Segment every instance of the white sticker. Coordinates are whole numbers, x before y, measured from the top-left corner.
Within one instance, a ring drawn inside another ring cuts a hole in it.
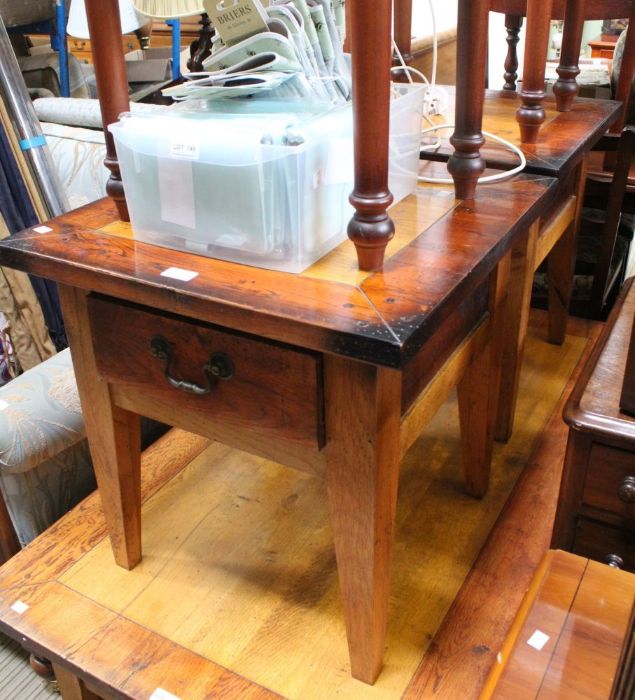
[[[539,630],[536,630],[527,642],[527,644],[538,650],[542,650],[545,645],[550,637],[544,633]]]
[[[196,277],[200,273],[173,267],[171,267],[161,272],[161,276],[163,276],[182,281],[190,281]]]
[[[2,400],[0,400],[0,411],[2,411],[8,408],[10,404]]]
[[[18,614],[21,615],[29,609],[29,605],[23,602],[18,600],[11,606],[11,610],[12,610]]]
[[[198,140],[183,138],[171,140],[170,149],[170,153],[173,157],[184,158],[192,160],[198,160],[200,157],[200,144]]]
[[[157,688],[152,694],[148,700],[181,700],[178,697],[161,688]]]
[[[33,227],[33,231],[39,234],[42,234],[50,232],[54,229],[51,228],[43,225],[37,227]]]
[[[158,166],[159,194],[160,198],[160,216],[163,221],[193,230],[196,228],[196,209],[194,193],[193,162],[186,158],[181,159],[161,160]]]

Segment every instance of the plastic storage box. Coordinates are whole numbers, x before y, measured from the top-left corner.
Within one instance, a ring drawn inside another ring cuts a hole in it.
[[[232,261],[289,272],[302,271],[344,239],[353,210],[347,199],[353,187],[352,112],[350,105],[326,110],[321,106],[305,106],[298,112],[298,103],[265,103],[252,100],[221,107],[216,103],[210,112],[171,108],[162,114],[126,116],[108,128],[113,132],[134,236],[142,241]],[[391,102],[391,166],[390,187],[397,201],[413,191],[416,184],[423,90],[421,86],[397,85],[398,97]]]

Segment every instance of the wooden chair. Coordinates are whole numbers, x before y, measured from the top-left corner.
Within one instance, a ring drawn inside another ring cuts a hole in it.
[[[525,46],[523,85],[520,92],[521,104],[517,115],[523,143],[534,143],[538,137],[539,130],[546,117],[543,107],[545,63],[548,45],[549,26],[552,19],[565,20],[560,62],[557,70],[559,77],[553,89],[559,111],[569,111],[578,92],[576,78],[580,71],[578,65],[584,21],[628,16],[630,23],[635,14],[635,4],[630,0],[490,0],[490,9],[505,15],[508,49],[505,65],[505,90],[515,90],[518,64],[517,52],[518,36],[524,16],[527,20],[526,34],[530,39]],[[624,61],[617,90],[616,99],[625,105],[622,117],[612,128],[612,133],[619,133],[624,126],[627,103],[631,93],[635,64],[635,32],[631,32],[624,52]]]

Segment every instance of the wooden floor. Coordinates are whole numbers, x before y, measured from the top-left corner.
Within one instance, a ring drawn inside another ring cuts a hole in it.
[[[245,679],[253,684],[253,696],[265,697],[264,688],[286,698],[476,698],[549,540],[567,431],[560,417],[563,392],[598,328],[585,322],[573,322],[563,348],[544,343],[543,315],[536,313],[526,352],[516,429],[512,441],[495,449],[492,485],[485,499],[478,501],[463,495],[456,401],[450,399],[406,457],[401,474],[389,628],[384,670],[373,688],[350,678],[326,497],[321,481],[217,444],[210,445],[190,466],[149,499],[144,507],[144,562],[130,573],[115,567],[107,541],[102,541],[62,575],[59,583],[132,621],[164,635],[236,674],[236,693],[227,682],[224,697],[245,697]]]

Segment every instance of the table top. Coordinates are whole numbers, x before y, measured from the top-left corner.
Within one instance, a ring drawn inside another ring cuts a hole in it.
[[[619,404],[635,310],[635,278],[631,278],[625,285],[616,303],[592,354],[587,362],[566,406],[564,416],[567,423],[575,429],[620,440],[635,441],[635,418],[620,411]]]
[[[509,698],[522,697],[564,699],[576,697],[603,700],[609,697],[629,628],[635,596],[635,575],[563,551],[549,551],[534,579],[513,626],[508,640],[500,655],[502,668],[495,668],[482,698]],[[489,684],[499,674],[497,685],[493,689]]]
[[[549,205],[555,194],[557,181],[547,177],[523,174],[506,182],[479,187],[474,202],[456,201],[451,187],[422,186],[390,210],[397,232],[387,251],[383,271],[371,273],[359,272],[354,247],[348,240],[301,274],[276,272],[213,259],[134,241],[129,224],[121,223],[111,202],[105,199],[48,222],[44,233],[40,227],[30,228],[0,243],[0,263],[66,284],[261,337],[327,353],[338,354],[390,367],[402,367],[481,285],[513,242]],[[198,276],[186,283],[160,275],[171,266],[195,272]]]
[[[520,105],[518,92],[486,90],[485,96],[483,130],[494,134],[521,148],[527,160],[526,172],[556,176],[560,176],[571,170],[619,117],[621,102],[583,98],[577,98],[570,112],[558,112],[555,107],[555,99],[552,95],[545,98],[543,105],[546,112],[546,119],[541,128],[536,144],[521,144],[519,129],[516,120],[516,111]],[[518,165],[518,158],[512,152],[487,141],[481,152],[490,167],[508,169]],[[433,159],[447,160],[453,151],[448,139],[451,132],[446,132],[441,148],[434,154],[427,156]],[[455,91],[453,87],[444,87],[450,96],[451,101],[445,116],[446,121],[453,120]]]

